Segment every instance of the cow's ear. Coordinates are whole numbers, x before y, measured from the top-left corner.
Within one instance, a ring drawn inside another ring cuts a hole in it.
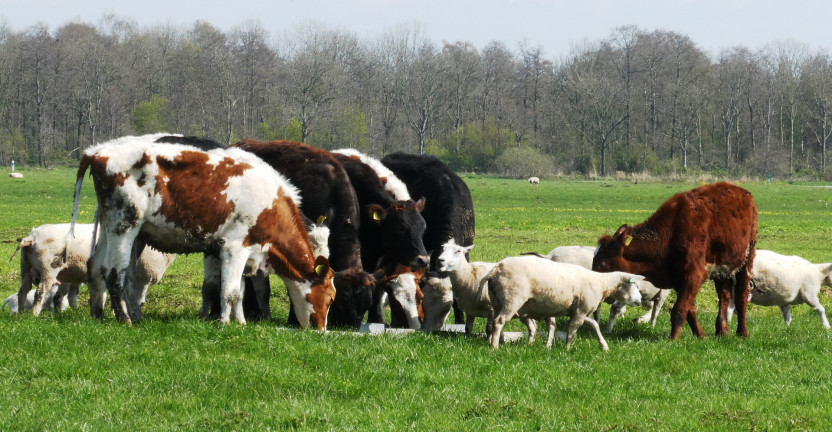
[[[422,212],[424,208],[425,203],[425,199],[426,198],[422,197],[415,203],[416,205],[416,209],[418,212]]]
[[[314,266],[314,270],[318,278],[323,278],[328,272],[330,268],[329,262],[327,258],[323,256],[317,256]]]
[[[628,225],[625,224],[621,226],[618,229],[612,237],[614,239],[616,239],[627,230],[628,226]]]
[[[371,219],[376,222],[380,222],[382,220],[386,217],[386,212],[383,207],[377,204],[371,204],[367,206],[367,211]]]

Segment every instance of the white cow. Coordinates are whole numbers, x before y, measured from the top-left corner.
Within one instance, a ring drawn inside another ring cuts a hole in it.
[[[751,287],[749,291],[749,302],[763,306],[779,306],[787,326],[791,321],[790,305],[807,304],[814,308],[818,313],[824,328],[829,330],[830,326],[825,311],[818,298],[821,286],[832,287],[832,263],[814,264],[798,256],[785,256],[772,251],[758,249],[753,263]],[[733,298],[729,305],[727,320],[731,320],[734,309]]]
[[[637,286],[645,277],[622,272],[598,273],[573,264],[559,263],[533,256],[508,257],[499,262],[487,277],[488,292],[494,309],[494,327],[491,337],[491,346],[498,349],[504,325],[516,314],[521,318],[550,320],[546,347],[551,347],[555,333],[554,317],[569,316],[570,320],[567,326],[566,347],[570,348],[578,328],[585,323],[592,327],[603,350],[609,350],[596,321],[588,316],[604,298],[610,297],[631,305],[639,304],[642,300]]]

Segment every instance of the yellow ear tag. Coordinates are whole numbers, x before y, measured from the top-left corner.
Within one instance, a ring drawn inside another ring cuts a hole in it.
[[[324,265],[320,264],[316,266],[315,269],[316,274],[320,276],[323,273],[324,269]]]
[[[324,215],[318,217],[317,222],[318,225],[322,225],[325,221],[326,220],[326,216],[322,216]]]
[[[631,235],[628,235],[625,239],[625,243],[624,241],[625,246],[629,246],[633,238]]]
[[[375,221],[379,221],[382,219],[381,214],[377,211],[375,211],[372,216]]]

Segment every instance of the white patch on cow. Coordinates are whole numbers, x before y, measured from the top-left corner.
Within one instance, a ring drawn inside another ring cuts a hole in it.
[[[403,201],[412,199],[405,184],[388,168],[378,160],[362,153],[354,149],[341,149],[332,151],[335,153],[356,157],[375,171],[379,178],[386,178],[385,189],[388,192],[397,200]]]
[[[402,307],[407,315],[408,327],[414,329],[420,329],[421,325],[419,321],[416,297],[416,285],[415,275],[408,273],[404,273],[392,279],[388,282],[393,296]]]
[[[307,299],[307,295],[311,293],[311,284],[308,282],[297,282],[284,277],[284,283],[286,284],[288,293],[292,302],[296,316],[302,328],[307,328],[310,324],[310,317],[314,312],[313,306]]]

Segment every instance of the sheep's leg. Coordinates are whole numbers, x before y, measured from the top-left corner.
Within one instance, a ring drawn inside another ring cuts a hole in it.
[[[586,317],[583,324],[589,325],[595,332],[596,336],[603,351],[609,351],[608,345],[603,337],[600,327],[597,322],[590,318]]]
[[[220,322],[225,324],[229,322],[231,313],[233,308],[234,315],[238,323],[242,325],[246,325],[242,304],[242,292],[240,286],[245,265],[249,255],[248,251],[242,248],[234,248],[233,250],[226,247],[220,253],[220,257],[222,262],[221,269],[221,286],[220,290],[221,304]]]
[[[54,290],[54,294],[51,300],[53,309],[56,312],[61,312],[65,310],[68,306],[67,300],[67,296],[69,289],[69,284],[62,284],[57,286],[57,289],[54,289],[55,284],[50,290],[51,293]]]
[[[650,322],[653,317],[653,312],[655,308],[656,301],[652,301],[644,302],[642,305],[648,310],[638,318],[636,319],[636,323],[641,324]]]
[[[608,321],[605,330],[606,333],[611,333],[613,328],[614,323],[617,317],[625,313],[626,311],[626,305],[617,301],[615,301],[610,308],[610,312]]]
[[[48,271],[41,275],[41,279],[37,285],[32,306],[32,314],[37,317],[43,309],[43,303],[47,293],[51,290],[52,283],[49,281],[57,281],[56,275],[54,275]]]
[[[825,329],[829,329],[830,325],[825,313],[825,309],[818,300],[817,295],[805,298],[806,303],[815,309],[818,313],[822,322],[822,324]]]
[[[17,296],[18,311],[23,311],[27,300],[28,292],[31,291],[33,283],[39,283],[36,276],[37,276],[32,268],[28,258],[29,253],[29,248],[27,247],[21,249],[20,265],[21,284]]]
[[[792,317],[790,311],[790,305],[786,304],[788,305],[784,305],[780,306],[781,311],[785,321],[786,325],[789,326],[792,320]]]
[[[494,326],[493,331],[491,335],[491,344],[492,348],[497,349],[503,341],[503,329],[506,323],[511,319],[515,312],[507,313],[504,312],[497,315],[494,319]]]
[[[536,338],[537,330],[537,323],[533,318],[527,317],[522,320],[527,327],[528,331],[528,343],[533,344]]]
[[[551,349],[555,337],[556,329],[556,320],[554,317],[550,317],[547,321],[547,338],[546,347]]]
[[[73,309],[78,309],[78,298],[80,290],[80,283],[70,283],[68,290],[68,298],[69,306]]]
[[[574,311],[567,325],[566,344],[566,349],[569,350],[573,342],[577,332],[577,329],[583,324],[586,319],[592,320],[594,322],[591,318],[586,315],[582,313],[574,313]]]
[[[656,322],[657,318],[669,293],[669,290],[661,290],[657,298],[652,301],[653,305],[651,313],[650,321],[650,326],[654,329]],[[728,322],[730,323],[730,316],[729,314]]]

